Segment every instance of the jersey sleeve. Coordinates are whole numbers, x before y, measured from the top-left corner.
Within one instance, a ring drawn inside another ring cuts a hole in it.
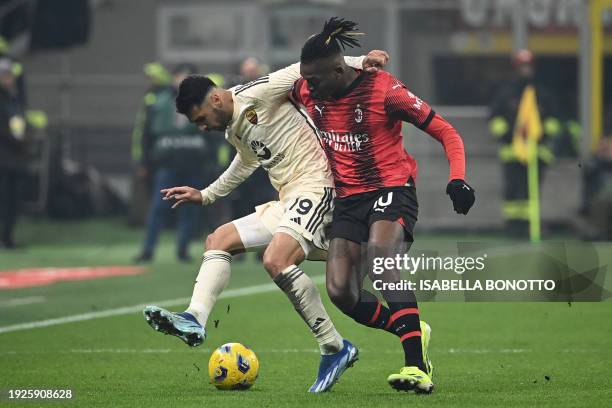
[[[456,179],[465,180],[465,156],[464,145],[461,137],[455,128],[436,112],[430,122],[424,130],[431,136],[442,144],[450,167],[449,176],[449,181]]]
[[[390,76],[390,79],[384,101],[385,110],[389,116],[395,119],[408,122],[423,130],[428,126],[435,113],[429,105],[417,96],[412,93],[402,82]]]
[[[211,204],[219,198],[228,195],[251,175],[259,166],[258,161],[238,151],[228,168],[220,175],[218,179],[209,185],[208,187],[201,191],[203,205]]]
[[[366,57],[364,56],[352,57],[354,56],[345,56],[344,59],[346,64],[350,67],[357,69],[363,69],[363,61],[364,61]]]
[[[258,95],[261,99],[286,101],[289,93],[297,80],[301,78],[300,71],[300,63],[298,62],[272,73],[267,76],[252,82],[261,81],[267,81],[267,87],[262,87],[261,90],[265,89],[265,95]],[[345,59],[346,64],[351,67],[361,69],[365,56],[354,57],[346,56]]]
[[[408,90],[406,86],[397,79],[390,77],[390,81],[385,97],[385,108],[388,114],[393,118],[411,123],[431,136],[442,144],[450,167],[449,180],[458,179],[465,180],[465,156],[464,145],[461,137],[454,127],[448,122],[434,111],[428,104]]]
[[[269,75],[268,94],[265,96],[269,99],[279,99],[286,100],[288,92],[292,89],[293,83],[300,78],[300,63],[294,63],[294,64],[274,72]]]

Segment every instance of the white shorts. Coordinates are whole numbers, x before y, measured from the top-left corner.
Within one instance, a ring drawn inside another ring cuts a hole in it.
[[[326,238],[325,230],[332,218],[334,192],[332,187],[325,187],[318,191],[301,191],[281,201],[273,201],[257,206],[254,213],[233,221],[242,241],[243,245],[247,251],[267,246],[271,241],[273,234],[280,232],[290,235],[299,243],[308,259],[315,260],[326,260],[326,254],[329,244]]]

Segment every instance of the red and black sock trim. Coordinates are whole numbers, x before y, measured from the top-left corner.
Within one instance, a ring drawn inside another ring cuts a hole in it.
[[[393,332],[400,338],[404,351],[406,366],[416,366],[425,371],[427,370],[423,361],[422,353],[421,334],[420,327],[419,310],[416,303],[397,303],[393,302],[388,305],[392,315],[387,323]]]
[[[350,315],[357,322],[366,326],[391,331],[388,323],[391,316],[390,310],[380,302],[376,296],[365,290],[361,290],[359,300]]]
[[[361,290],[359,300],[349,315],[357,322],[363,325],[370,327],[388,331],[398,336],[404,350],[405,360],[405,366],[417,366],[426,373],[426,368],[423,360],[419,314],[419,310],[416,302],[402,303],[394,302],[390,302],[388,308],[381,303],[376,296],[365,290]]]

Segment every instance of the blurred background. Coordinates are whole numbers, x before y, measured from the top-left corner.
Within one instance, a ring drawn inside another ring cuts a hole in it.
[[[467,217],[457,217],[444,193],[449,167],[439,144],[412,126],[405,125],[407,150],[419,161],[420,230],[435,232],[471,230],[527,238],[526,164],[516,154],[515,121],[525,84],[534,84],[543,132],[538,138],[538,148],[542,234],[549,237],[559,233],[587,239],[611,239],[612,185],[610,174],[612,121],[612,84],[607,80],[612,72],[612,2],[603,0],[381,0],[377,2],[354,0],[283,1],[107,0],[0,0],[0,50],[11,71],[10,97],[3,103],[24,118],[25,136],[12,136],[24,142],[20,149],[0,145],[4,152],[4,193],[16,191],[20,201],[3,200],[7,220],[21,214],[12,236],[4,237],[6,247],[20,246],[20,225],[48,220],[86,220],[105,216],[145,230],[159,162],[151,157],[150,112],[179,74],[195,72],[211,76],[220,86],[228,87],[297,61],[303,40],[321,29],[323,21],[334,15],[354,20],[365,33],[363,48],[348,53],[365,54],[372,49],[385,49],[392,55],[387,69],[403,80],[409,88],[455,125],[465,140],[469,182],[477,191],[476,205]],[[251,211],[254,205],[274,197],[264,174],[259,174],[201,217],[189,236],[201,237],[203,232]],[[218,133],[205,135],[199,163],[196,167],[203,188],[228,165],[233,152]],[[156,239],[149,237],[138,257],[146,261]],[[9,166],[8,155],[14,159],[19,150],[19,162]]]

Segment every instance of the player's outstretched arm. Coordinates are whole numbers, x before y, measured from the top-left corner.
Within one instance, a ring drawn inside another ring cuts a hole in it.
[[[299,62],[269,74],[268,98],[279,98],[286,100],[296,80],[300,79],[300,64]],[[389,55],[386,51],[378,50],[372,50],[365,56],[352,57],[348,55],[344,57],[346,64],[352,68],[361,69],[371,73],[383,68],[387,64],[389,59]]]
[[[202,205],[207,205],[212,203],[220,197],[226,196],[229,194],[249,177],[259,166],[258,161],[238,151],[228,168],[221,174],[217,180],[212,183],[206,188],[200,192]]]
[[[176,200],[172,207],[175,208],[183,203],[196,203],[205,206],[213,203],[219,198],[229,194],[244,181],[259,167],[259,163],[255,160],[244,159],[240,153],[237,153],[229,167],[221,174],[217,180],[201,191],[191,187],[186,186],[176,187],[161,190],[162,200]]]

